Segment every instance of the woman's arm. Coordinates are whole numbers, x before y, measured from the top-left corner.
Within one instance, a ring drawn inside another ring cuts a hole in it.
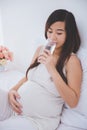
[[[23,84],[23,82],[24,84],[27,80],[26,76],[24,77],[14,86],[9,90],[16,90],[17,91]]]
[[[80,91],[82,79],[82,70],[80,62],[78,58],[74,55],[72,55],[66,65],[66,72],[67,84],[65,83],[57,71],[56,68],[52,69],[51,70],[51,75],[55,84],[55,85],[59,92],[61,96],[70,107],[72,108],[76,106],[79,100],[80,95]]]
[[[21,109],[22,105],[21,107],[21,104],[16,100],[20,98],[20,96],[17,92],[17,91],[23,84],[24,83],[28,80],[27,79],[26,77],[23,77],[18,83],[9,90],[8,95],[9,102],[11,105],[14,111],[20,114],[22,112]]]
[[[26,76],[22,78],[16,85],[11,88],[8,94],[9,101],[14,111],[20,114],[22,112],[21,109],[22,105],[16,100],[20,98],[21,98],[17,91],[23,84],[24,83],[28,80]],[[39,46],[41,47],[38,47],[33,57],[31,64],[34,63],[34,62],[38,56],[41,48],[43,46]]]
[[[51,55],[51,53],[47,50],[46,49],[40,57],[39,55],[38,61],[41,63],[45,64],[46,68],[47,66],[48,71],[50,74],[52,78],[57,89],[61,96],[68,105],[73,108],[74,107],[76,106],[79,100],[80,95],[80,91],[82,79],[82,68],[79,60],[76,55],[71,55],[71,56],[67,62],[65,67],[66,69],[66,71],[67,85],[64,81],[56,69],[56,60],[57,62],[56,58],[57,59],[55,55]]]
[[[16,85],[11,88],[11,90],[16,90],[17,91],[23,84],[25,82],[28,80],[26,76],[22,78]],[[31,64],[33,64],[36,59],[37,58],[42,47],[43,46],[39,46],[36,51],[32,59]]]

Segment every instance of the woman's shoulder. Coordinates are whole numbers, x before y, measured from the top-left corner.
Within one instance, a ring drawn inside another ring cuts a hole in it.
[[[39,45],[36,50],[40,51],[41,48],[43,48],[43,45]]]
[[[43,47],[43,45],[41,45],[37,47],[36,52],[38,54],[39,54]]]
[[[35,54],[39,54],[41,50],[43,47],[43,45],[39,45],[36,49]]]
[[[69,68],[72,66],[73,69],[73,67],[76,68],[81,67],[81,63],[79,58],[78,58],[77,54],[73,53],[69,56],[71,57],[67,60],[66,67]]]
[[[43,45],[39,45],[41,46],[38,46],[34,54],[32,59],[31,64],[35,62],[35,61],[39,55],[42,47],[43,47]]]
[[[80,62],[80,60],[77,55],[76,53],[71,53],[70,57],[68,61],[69,62]]]

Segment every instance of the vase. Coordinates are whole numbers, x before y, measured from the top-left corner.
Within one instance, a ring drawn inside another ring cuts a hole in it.
[[[5,66],[4,65],[0,65],[0,72],[1,72],[5,70]]]

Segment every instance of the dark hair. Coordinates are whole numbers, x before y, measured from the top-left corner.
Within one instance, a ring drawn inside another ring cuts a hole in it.
[[[65,22],[65,23],[66,39],[64,44],[60,53],[60,57],[57,62],[56,67],[57,70],[65,82],[67,82],[67,80],[65,76],[64,75],[63,70],[64,64],[67,58],[68,59],[73,51],[75,54],[78,50],[80,46],[81,42],[79,34],[76,23],[74,15],[70,12],[64,9],[58,9],[60,10],[56,10],[48,17],[45,27],[45,37],[47,40],[47,32],[51,25],[56,22],[60,21]],[[37,58],[36,61],[28,68],[26,72],[26,77],[27,75],[27,74],[29,70],[30,69],[38,65],[39,63],[37,62]]]

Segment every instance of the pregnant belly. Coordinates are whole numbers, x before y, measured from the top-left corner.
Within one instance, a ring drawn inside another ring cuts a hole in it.
[[[58,102],[57,97],[55,100],[55,97],[54,97],[46,91],[46,89],[35,83],[30,81],[26,82],[18,91],[18,93],[19,93],[21,97],[19,101],[22,105],[23,107],[22,111],[24,112],[21,114],[33,117],[34,115],[34,117],[37,116],[46,116],[50,117],[51,116],[55,116],[60,115],[62,107],[62,104],[59,105]]]

